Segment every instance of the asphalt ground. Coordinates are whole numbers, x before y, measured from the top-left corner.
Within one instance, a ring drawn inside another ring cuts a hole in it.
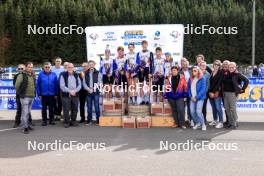
[[[40,111],[32,111],[35,127],[34,131],[27,135],[23,134],[19,128],[15,129],[12,128],[15,111],[0,111],[0,176],[75,176],[89,175],[108,176],[127,176],[132,175],[139,176],[192,175],[200,175],[207,176],[217,175],[221,176],[236,175],[247,176],[245,175],[263,176],[264,170],[264,112],[239,112],[239,128],[235,130],[217,129],[210,127],[206,131],[187,129],[156,128],[144,129],[124,129],[116,127],[107,127],[89,126],[81,125],[77,127],[64,128],[61,122],[54,126],[41,127]],[[71,150],[39,150],[28,149],[28,144],[36,142],[40,146],[58,141],[63,144],[75,141],[75,143],[90,144],[92,150],[81,150],[74,146]],[[227,146],[225,150],[211,149],[207,148],[198,150],[187,148],[180,148],[175,149],[175,145],[189,143],[196,144],[200,144],[204,142],[208,144],[223,144]],[[169,151],[162,148],[160,144],[168,142],[170,145]],[[208,120],[212,119],[211,113],[208,113]],[[229,145],[235,145],[235,148],[230,149]],[[105,147],[97,147],[101,145]]]

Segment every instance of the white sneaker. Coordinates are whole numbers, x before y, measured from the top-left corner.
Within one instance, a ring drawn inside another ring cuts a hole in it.
[[[194,124],[193,120],[191,120],[190,125],[190,127],[194,127]]]
[[[223,128],[223,123],[219,122],[215,127],[216,128],[220,129],[218,128]]]
[[[194,125],[193,128],[195,130],[199,128],[201,128],[201,124],[197,123],[199,124]]]
[[[206,125],[204,123],[202,126],[202,131],[206,131]]]
[[[214,126],[217,125],[217,122],[213,120],[213,121],[209,123],[210,126]]]

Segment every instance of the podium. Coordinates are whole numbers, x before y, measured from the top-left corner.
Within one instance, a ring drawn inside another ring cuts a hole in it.
[[[174,124],[174,120],[172,116],[171,106],[167,103],[153,103],[150,105],[128,105],[128,114],[125,114],[125,103],[123,98],[120,99],[103,100],[103,116],[100,117],[100,126],[108,126],[128,128],[139,128],[162,127],[170,127]]]

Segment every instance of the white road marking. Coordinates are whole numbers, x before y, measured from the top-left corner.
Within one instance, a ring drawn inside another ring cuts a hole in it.
[[[17,128],[9,128],[7,129],[1,129],[0,132],[9,131],[16,129],[19,129]]]

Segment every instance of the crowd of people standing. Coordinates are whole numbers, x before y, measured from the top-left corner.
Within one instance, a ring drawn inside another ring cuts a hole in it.
[[[95,61],[91,60],[82,64],[83,70],[79,73],[75,72],[74,63],[64,62],[62,67],[62,58],[56,57],[54,66],[49,62],[45,62],[42,69],[37,78],[33,71],[33,63],[19,64],[17,69],[18,73],[14,79],[14,85],[16,89],[17,112],[14,127],[18,127],[21,124],[24,133],[29,133],[33,128],[31,109],[35,95],[40,98],[42,106],[42,126],[55,125],[55,121],[61,119],[63,114],[64,127],[68,128],[72,126],[76,126],[80,123],[92,124],[93,114],[94,108],[96,119],[95,124],[99,126],[100,116],[100,103],[99,103],[101,91],[96,85],[109,86],[109,91],[104,93],[103,97],[107,99],[114,97],[125,97],[126,103],[135,105],[140,104],[148,105],[152,102],[167,102],[171,105],[172,113],[175,123],[172,127],[186,128],[188,126],[195,130],[200,128],[205,131],[208,125],[220,128],[236,129],[238,126],[237,119],[236,102],[238,95],[244,92],[248,85],[249,81],[245,76],[237,71],[236,67],[236,63],[225,60],[222,62],[217,59],[213,62],[213,66],[209,67],[206,62],[204,55],[200,54],[196,56],[196,63],[190,68],[188,58],[182,58],[180,63],[175,63],[170,52],[163,53],[162,48],[157,47],[154,53],[148,50],[148,41],[142,41],[142,50],[138,52],[134,51],[135,47],[133,43],[128,44],[128,53],[124,54],[124,48],[121,46],[117,48],[116,58],[113,58],[110,50],[106,47],[105,55],[101,57],[99,71],[95,67]],[[208,99],[212,108],[213,120],[208,123],[207,114],[207,105]],[[141,85],[153,86],[153,90],[143,91],[142,87],[135,88],[138,84]],[[112,85],[120,85],[124,88],[121,92],[111,88]],[[134,86],[133,91],[126,92],[125,85]],[[77,115],[79,110],[80,112],[80,120],[78,124],[77,120]],[[186,109],[188,118],[186,124],[185,115]],[[87,106],[87,119],[85,115],[85,106]],[[224,106],[226,119],[224,116],[222,105]],[[165,91],[161,88],[165,86]]]

